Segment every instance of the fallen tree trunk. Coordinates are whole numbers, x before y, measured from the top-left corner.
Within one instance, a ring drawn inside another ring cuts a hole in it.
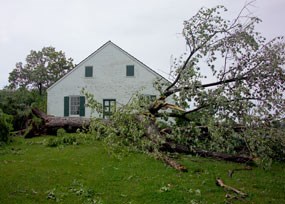
[[[207,150],[194,149],[194,152],[198,155],[202,157],[209,157],[217,159],[221,159],[222,160],[234,162],[241,163],[251,163],[253,162],[253,158],[251,157],[240,155],[235,155],[223,153],[207,151]]]
[[[47,127],[66,127],[70,126],[75,128],[79,128],[85,126],[89,126],[90,122],[90,119],[79,117],[58,117],[47,115],[37,109],[33,108],[32,110],[33,114],[40,118],[44,121],[44,125]]]
[[[49,117],[47,121],[45,122],[45,126],[48,127],[70,127],[75,128],[88,127],[90,123],[90,120],[85,118],[75,117]]]
[[[176,144],[168,141],[163,144],[160,150],[163,151],[180,153],[187,154],[195,154],[202,157],[211,157],[211,158],[223,160],[228,161],[239,163],[252,163],[254,158],[246,156],[242,155],[236,155],[228,154],[224,153],[214,152],[209,151],[195,148],[189,148],[188,146],[180,144]]]
[[[156,145],[161,145],[161,139],[165,139],[165,137],[163,136],[153,120],[149,119],[147,123],[145,125],[146,132],[145,133],[147,138],[148,138]],[[156,152],[155,154],[157,154],[158,158],[159,159],[163,161],[166,164],[179,171],[186,172],[188,172],[187,168],[179,163],[173,159],[172,159],[166,155],[160,152]],[[144,122],[145,124],[145,116],[141,115],[140,115],[135,118],[139,121],[137,122]]]
[[[39,110],[35,108],[33,108],[32,111],[34,115],[41,119],[42,119],[41,129],[43,134],[49,133],[50,134],[55,134],[57,129],[62,128],[69,132],[74,132],[78,129],[80,129],[84,127],[88,127],[90,123],[90,119],[78,117],[57,117],[48,115]]]

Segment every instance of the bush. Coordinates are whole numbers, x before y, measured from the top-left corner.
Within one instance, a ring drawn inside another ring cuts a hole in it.
[[[2,142],[7,143],[9,139],[10,131],[14,130],[13,129],[13,123],[12,125],[13,118],[12,116],[4,113],[3,112],[0,108],[0,142]]]
[[[16,90],[3,89],[5,90],[0,90],[0,109],[2,109],[4,113],[8,114],[9,115],[13,115],[13,124],[14,130],[17,130],[26,129],[26,121],[30,119],[34,120],[31,109],[32,107],[36,107],[45,112],[46,112],[46,96],[39,96],[37,92],[35,91],[30,91],[25,88],[20,88]]]
[[[65,129],[61,128],[57,130],[57,136],[60,136],[58,137],[63,136],[67,133],[66,132]]]
[[[78,138],[74,135],[66,135],[64,136],[54,137],[49,139],[46,145],[50,147],[56,147],[62,145],[78,145],[79,143]]]

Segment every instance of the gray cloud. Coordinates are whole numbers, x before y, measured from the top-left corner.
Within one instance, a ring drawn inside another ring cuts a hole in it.
[[[229,0],[181,0],[177,1],[171,0],[147,0],[143,1],[125,0],[120,1],[112,0],[101,1],[97,0],[24,0],[10,0],[8,1],[0,0],[0,88],[7,84],[8,75],[12,70],[17,62],[24,61],[30,50],[40,50],[42,47],[51,45],[65,52],[68,57],[72,57],[78,63],[108,40],[112,41],[160,73],[168,73],[171,63],[171,56],[177,56],[185,51],[185,46],[184,40],[180,34],[182,27],[183,20],[188,19],[197,12],[201,6],[211,7],[219,4],[223,4],[229,8],[229,17],[234,17],[246,2],[242,0],[237,1]],[[263,19],[263,23],[257,27],[269,38],[278,35],[285,35],[285,29],[282,25],[285,15],[283,9],[285,6],[285,1],[281,0],[257,0],[251,10],[257,15]]]

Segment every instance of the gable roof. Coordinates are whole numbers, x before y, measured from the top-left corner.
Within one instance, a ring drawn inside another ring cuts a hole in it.
[[[170,83],[171,82],[164,77],[152,69],[136,58],[118,46],[112,42],[110,41],[108,41],[100,47],[99,48],[84,59],[78,64],[70,71],[58,80],[52,85],[47,89],[47,91],[51,89],[59,83],[65,78],[80,67],[82,64],[94,56],[102,50],[109,45],[112,45],[126,55],[148,70],[148,71],[152,73],[158,77],[165,80],[166,81]]]

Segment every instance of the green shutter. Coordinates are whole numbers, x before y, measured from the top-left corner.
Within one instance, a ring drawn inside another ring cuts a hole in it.
[[[85,97],[84,96],[80,96],[80,109],[79,107],[80,116],[85,116]]]
[[[85,69],[85,77],[93,77],[93,67],[91,66],[86,66]]]
[[[134,76],[134,65],[127,65],[126,68],[126,76]]]
[[[64,99],[64,116],[69,116],[69,96],[65,96]]]

